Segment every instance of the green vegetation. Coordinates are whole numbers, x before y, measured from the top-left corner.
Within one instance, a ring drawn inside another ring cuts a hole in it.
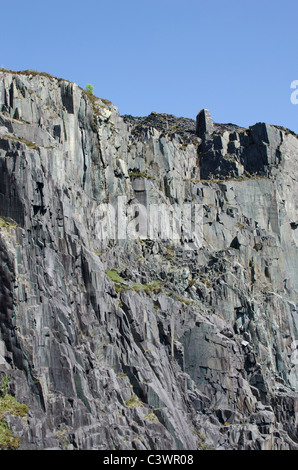
[[[105,272],[112,282],[113,281],[115,283],[123,283],[125,282],[123,278],[118,274],[118,270],[115,268],[111,269],[113,270],[108,269],[107,268]]]
[[[138,292],[143,291],[144,291],[148,294],[151,292],[156,292],[156,293],[160,292],[163,283],[159,281],[152,281],[149,283],[143,284],[137,283],[133,283],[132,285],[132,289]]]
[[[290,134],[297,138],[298,138],[298,135],[293,131],[289,129],[282,126],[276,125],[272,125],[276,128],[284,132],[285,132],[286,135],[289,135]]]
[[[124,378],[122,377],[127,377],[127,374],[122,372],[118,372],[117,375],[119,377]]]
[[[151,176],[146,173],[142,172],[129,172],[129,176],[133,178],[144,178],[153,179],[155,178]]]
[[[138,407],[142,407],[143,405],[139,398],[137,396],[133,395],[130,399],[125,402],[126,407],[129,408]]]
[[[14,397],[8,394],[10,378],[6,375],[3,379],[0,388],[0,449],[14,450],[18,448],[20,444],[20,440],[18,437],[14,436],[12,432],[9,428],[5,419],[5,414],[8,413],[15,416],[24,417],[28,414],[28,407],[24,404],[18,403]]]
[[[11,74],[19,75],[36,76],[42,76],[51,79],[51,80],[57,78],[48,73],[44,72],[40,72],[35,70],[28,69],[23,71],[18,71],[8,70],[4,68],[0,68],[0,72],[13,73]],[[61,78],[60,80],[62,80]]]
[[[51,80],[51,81],[56,80],[59,82],[66,82],[71,83],[69,80],[56,77],[46,72],[40,72],[36,70],[32,70],[30,69],[22,71],[16,71],[3,68],[0,68],[0,72],[9,73],[16,75],[24,75],[29,77],[30,78],[37,76],[39,76],[47,78]],[[94,89],[93,85],[89,84],[87,84],[85,90],[80,87],[79,88],[86,93],[86,94],[90,99],[93,105],[93,109],[95,113],[95,114],[99,114],[99,112],[95,105],[96,102],[98,98],[94,95]],[[101,100],[107,105],[112,104],[109,100],[105,99]]]
[[[270,179],[268,176],[262,175],[242,175],[240,176],[221,178],[199,179],[190,179],[184,178],[183,181],[191,182],[192,183],[214,183],[218,184],[223,183],[227,183],[231,181],[240,182],[249,180],[253,180]]]
[[[114,104],[109,100],[104,98],[100,98],[103,103],[108,106],[110,106]]]
[[[9,376],[6,375],[3,379],[0,386],[0,397],[6,396],[8,392],[9,388],[9,384],[10,380]]]
[[[212,282],[209,280],[204,278],[200,278],[199,281],[204,284],[205,284],[206,287],[211,288],[212,286]]]
[[[103,255],[104,253],[100,251],[91,251],[99,257]]]
[[[156,415],[152,412],[148,414],[143,418],[147,420],[148,420],[152,422],[158,423],[159,421]]]
[[[94,86],[90,84],[87,84],[85,88],[85,91],[89,94],[93,95],[94,90]]]
[[[36,150],[38,147],[35,143],[28,140],[24,138],[19,138],[15,136],[11,135],[4,135],[3,138],[15,141],[22,143],[24,143],[28,148]]]
[[[0,228],[8,228],[17,226],[16,222],[14,220],[7,217],[0,217]]]
[[[137,292],[141,292],[143,291],[149,294],[152,292],[159,293],[164,283],[160,281],[154,280],[148,283],[143,284],[134,282],[128,283],[130,282],[125,281],[123,277],[118,272],[122,270],[118,268],[111,269],[106,269],[105,272],[109,279],[115,283],[116,292],[123,292],[127,290],[133,290]]]
[[[182,297],[177,295],[176,298],[177,300],[185,304],[186,305],[190,305],[191,302],[188,300]]]
[[[25,417],[28,413],[28,409],[27,405],[19,403],[18,403],[14,397],[8,394],[5,394],[0,400],[0,417],[1,421],[3,418],[3,414],[7,412],[8,412],[15,416]]]
[[[81,89],[86,95],[88,97],[92,104],[94,115],[97,116],[100,114],[97,104],[98,99],[99,98],[94,95],[94,88],[92,85],[88,84],[85,89]]]
[[[93,108],[94,117],[100,117],[101,115],[101,109],[102,109],[106,108],[101,104],[99,102],[99,98],[94,94],[94,87],[90,84],[88,84],[85,89],[80,88],[90,100]],[[104,99],[100,99],[106,106],[108,106],[112,104],[109,100]]]
[[[185,150],[190,143],[191,142],[183,142],[180,148],[181,150]]]
[[[63,449],[67,449],[68,445],[69,445],[68,434],[68,430],[66,429],[62,429],[64,430],[58,430],[56,433],[56,437],[61,444]]]

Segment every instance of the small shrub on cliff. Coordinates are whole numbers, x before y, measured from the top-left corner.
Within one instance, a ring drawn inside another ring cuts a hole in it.
[[[93,95],[94,91],[94,86],[90,84],[87,84],[85,88],[85,91],[90,94]]]

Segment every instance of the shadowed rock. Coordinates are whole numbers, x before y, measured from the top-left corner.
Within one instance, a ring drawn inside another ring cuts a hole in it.
[[[231,124],[213,124],[208,110],[201,110],[197,120],[156,113],[143,117],[122,116],[110,101],[89,96],[75,84],[33,71],[18,73],[1,71],[0,79],[0,385],[7,374],[11,379],[9,392],[30,408],[27,417],[7,417],[8,425],[21,442],[20,449],[138,450],[255,449],[297,449],[298,366],[296,362],[296,342],[298,337],[297,220],[298,142],[296,136],[284,129],[258,123],[246,130]]]
[[[199,113],[196,120],[196,135],[201,138],[202,138],[207,134],[212,134],[214,130],[214,124],[209,110],[205,109],[204,109],[199,112]]]

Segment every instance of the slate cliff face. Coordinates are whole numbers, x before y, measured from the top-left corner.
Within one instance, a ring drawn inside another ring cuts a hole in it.
[[[11,378],[11,393],[30,408],[26,420],[6,415],[9,426],[20,439],[22,449],[64,448],[71,449],[298,449],[298,371],[296,347],[298,338],[297,291],[297,181],[298,137],[286,129],[259,123],[246,130],[232,124],[214,124],[208,111],[203,109],[196,121],[157,113],[141,118],[120,115],[112,103],[89,96],[75,84],[38,73],[0,72],[0,379],[7,375]],[[145,225],[152,207],[156,223]]]

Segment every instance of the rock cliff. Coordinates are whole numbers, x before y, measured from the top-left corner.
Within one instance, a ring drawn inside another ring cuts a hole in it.
[[[259,123],[245,129],[235,125],[214,123],[208,110],[202,110],[194,120],[156,113],[146,117],[121,116],[112,102],[97,98],[73,83],[34,71],[16,72],[1,71],[0,80],[0,381],[9,376],[11,394],[28,407],[26,418],[5,414],[7,425],[20,440],[20,449],[239,449],[298,449],[298,412],[297,213],[298,141],[294,133],[282,127]]]

